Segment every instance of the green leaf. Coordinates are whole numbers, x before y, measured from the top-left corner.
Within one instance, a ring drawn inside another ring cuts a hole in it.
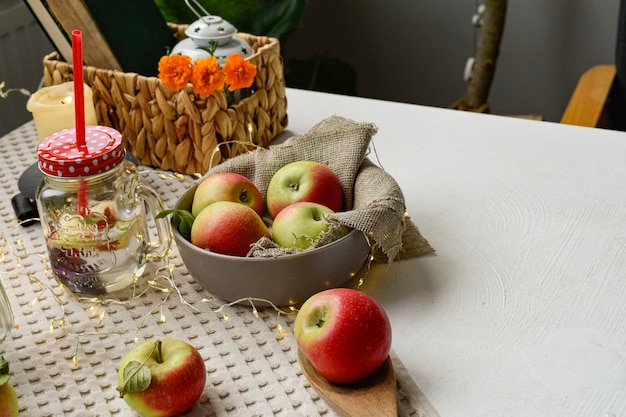
[[[247,14],[247,20],[242,22],[243,28],[239,31],[251,33],[257,35],[264,35],[278,38],[284,44],[288,37],[300,29],[308,1],[306,0],[274,0],[269,2],[265,0],[261,0],[262,5],[255,15]]]
[[[190,239],[191,233],[191,228],[195,219],[192,213],[187,210],[177,209],[166,209],[157,214],[156,219],[164,218],[168,215],[173,213],[175,216],[173,220],[173,225],[177,227],[182,236],[186,238],[186,239]]]
[[[8,382],[10,377],[9,374],[9,363],[3,358],[5,357],[0,356],[0,386]]]
[[[141,392],[146,390],[150,386],[151,380],[151,372],[150,368],[137,361],[130,361],[125,367],[123,371],[123,376],[124,382],[123,386],[117,388],[123,397],[127,393]]]

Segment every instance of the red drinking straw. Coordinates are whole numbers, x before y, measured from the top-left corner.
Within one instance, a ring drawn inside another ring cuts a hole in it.
[[[82,46],[82,32],[79,30],[73,30],[72,33],[73,70],[74,80],[74,87],[75,121],[76,142],[79,147],[85,147],[85,119],[84,104],[83,69]]]
[[[77,146],[86,150],[85,129],[84,95],[83,72],[82,43],[82,32],[79,30],[72,30],[72,37],[73,67],[75,122],[75,128],[76,142]],[[77,192],[77,213],[82,216],[87,216],[89,212],[88,205],[85,180],[81,178]]]

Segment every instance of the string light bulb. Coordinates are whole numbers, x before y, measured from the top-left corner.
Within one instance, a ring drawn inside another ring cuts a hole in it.
[[[281,324],[279,322],[277,326],[278,332],[279,337],[285,336],[283,335],[286,333],[283,328]]]

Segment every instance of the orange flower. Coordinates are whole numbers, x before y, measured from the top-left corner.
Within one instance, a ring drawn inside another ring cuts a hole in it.
[[[225,75],[225,81],[229,86],[229,91],[233,91],[242,88],[250,87],[252,84],[256,75],[257,69],[255,65],[244,59],[241,55],[234,53],[227,58],[224,64],[223,71]]]
[[[188,83],[191,77],[192,72],[191,65],[191,57],[179,54],[173,54],[175,55],[161,57],[158,64],[159,77],[162,81],[164,86],[173,90],[178,90],[184,88]]]
[[[194,66],[193,64],[191,79],[193,86],[194,93],[209,97],[214,91],[222,89],[224,85],[224,76],[218,63],[214,56],[209,57],[196,60]]]

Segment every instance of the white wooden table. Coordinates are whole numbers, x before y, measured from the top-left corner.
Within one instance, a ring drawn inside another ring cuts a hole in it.
[[[389,314],[394,332],[393,351],[440,417],[528,416],[565,417],[626,417],[626,134],[557,124],[287,89],[289,125],[282,138],[301,134],[332,114],[378,125],[371,159],[379,162],[402,186],[410,215],[437,254],[373,267],[362,288],[381,302]],[[104,305],[103,329],[124,329],[125,333],[80,338],[79,331],[92,332],[99,316],[62,293],[70,334],[49,333],[50,322],[59,316],[60,306],[51,293],[27,278],[39,277],[58,294],[60,289],[40,274],[41,235],[35,228],[6,230],[11,224],[9,199],[17,191],[15,175],[34,162],[34,129],[30,123],[4,137],[0,153],[3,166],[0,224],[5,229],[3,277],[20,326],[0,347],[0,353],[12,361],[12,373],[24,415],[131,415],[115,391],[115,368],[135,340],[162,335],[190,339],[210,365],[207,389],[191,415],[333,415],[305,381],[295,362],[295,343],[291,337],[276,338],[277,318],[271,311],[254,320],[244,308],[230,308],[228,323],[218,314],[192,312],[174,297],[152,312],[162,296],[153,293],[132,306]],[[175,254],[176,279],[188,301],[198,303],[206,294],[197,286]],[[182,190],[180,183],[147,178],[171,203]],[[18,266],[11,259],[9,244],[27,252]],[[404,397],[405,415],[425,415],[411,411],[416,396]],[[149,326],[133,331],[134,324],[145,320]],[[219,300],[212,300],[206,308],[220,307]],[[292,326],[293,318],[285,317],[282,325]],[[401,377],[400,387],[406,387],[407,378]],[[71,364],[76,353],[78,365]]]
[[[375,269],[363,288],[384,304],[391,318],[394,332],[393,348],[441,417],[503,416],[626,417],[626,133],[550,123],[290,90],[288,94],[289,130],[303,133],[319,120],[333,114],[378,124],[379,131],[373,140],[381,165],[396,178],[404,192],[410,216],[437,251],[435,256],[404,261]]]

